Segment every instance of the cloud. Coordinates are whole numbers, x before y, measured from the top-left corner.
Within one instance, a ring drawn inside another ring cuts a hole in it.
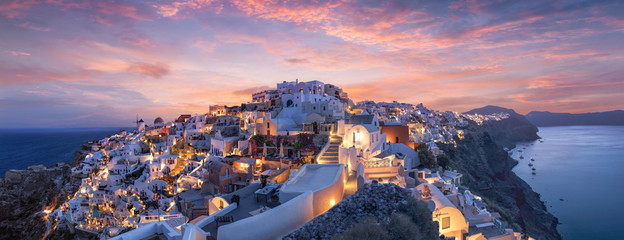
[[[0,20],[3,48],[0,57],[0,95],[5,103],[14,102],[15,107],[8,106],[0,116],[25,116],[9,121],[12,125],[46,116],[55,119],[37,122],[54,126],[62,125],[60,118],[77,125],[81,119],[111,125],[133,119],[136,113],[151,117],[174,117],[182,113],[201,113],[211,104],[234,104],[248,101],[252,93],[275,87],[275,83],[298,78],[303,81],[318,80],[343,87],[354,100],[369,99],[379,101],[396,100],[413,103],[422,102],[438,109],[464,110],[495,103],[524,112],[532,110],[573,111],[612,109],[622,106],[621,100],[624,96],[621,66],[624,58],[622,5],[616,1],[582,1],[578,2],[540,1],[351,1],[333,0],[311,1],[237,0],[157,0],[148,2],[123,0],[73,0],[15,1],[0,1]],[[97,112],[111,117],[97,116]]]
[[[40,27],[32,25],[31,23],[26,22],[18,25],[21,26],[19,27],[25,28],[36,31],[48,32],[51,31],[51,28]]]
[[[254,93],[260,92],[271,88],[268,86],[256,86],[258,87],[244,88],[246,89],[237,90],[232,92],[233,95],[249,97]]]
[[[173,17],[177,15],[182,11],[189,10],[195,10],[210,7],[217,5],[215,9],[219,12],[223,5],[212,4],[218,2],[215,0],[186,0],[184,1],[174,1],[170,3],[160,4],[156,4],[152,6],[158,9],[159,14],[164,17]]]
[[[161,63],[155,63],[151,64],[147,63],[133,63],[128,67],[127,71],[130,72],[134,73],[138,73],[155,78],[160,78],[164,76],[166,76],[170,74],[169,66],[165,64]]]
[[[290,58],[282,60],[287,63],[296,64],[302,64],[309,63],[309,61],[308,59],[298,58]]]
[[[31,54],[26,52],[14,51],[10,51],[11,55],[16,56],[30,56]]]

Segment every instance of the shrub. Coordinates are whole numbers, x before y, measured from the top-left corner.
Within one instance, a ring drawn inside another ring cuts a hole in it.
[[[240,196],[238,195],[233,195],[230,200],[231,204],[232,203],[236,202],[238,206],[239,204],[240,206]]]
[[[410,217],[402,213],[394,213],[391,217],[390,221],[387,227],[390,239],[399,240],[417,239],[421,239],[421,234],[419,230],[417,225],[412,221]]]
[[[413,223],[417,225],[420,233],[421,239],[436,239],[439,235],[438,227],[436,222],[432,221],[432,213],[429,209],[426,202],[412,198],[408,198],[406,203],[400,204],[398,207],[398,211],[410,217]]]
[[[383,225],[378,224],[376,220],[371,217],[367,217],[362,221],[352,226],[348,230],[344,232],[342,236],[337,239],[346,240],[358,240],[362,239],[375,240],[383,240],[390,239],[388,232]]]

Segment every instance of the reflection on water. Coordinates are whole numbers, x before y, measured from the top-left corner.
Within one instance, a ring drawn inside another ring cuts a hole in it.
[[[545,127],[539,128],[539,134],[544,140],[519,144],[512,151],[512,157],[520,162],[513,170],[516,174],[527,182],[536,192],[540,193],[549,211],[559,218],[560,224],[558,229],[565,239],[621,239],[624,234],[624,208],[622,204],[624,197],[624,140],[624,126],[567,126],[563,127]]]

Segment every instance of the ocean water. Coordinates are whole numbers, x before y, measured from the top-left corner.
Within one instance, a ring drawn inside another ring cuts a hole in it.
[[[543,142],[538,141],[518,144],[512,156],[520,162],[513,170],[516,174],[527,182],[536,192],[540,193],[549,211],[559,218],[560,223],[558,230],[566,240],[605,239],[624,239],[624,126],[566,126],[562,127],[540,127],[538,134],[543,138]],[[534,165],[536,175],[532,175],[532,169],[528,165],[532,156],[535,160]],[[525,159],[518,159],[521,155]],[[523,152],[517,152],[520,148]]]
[[[121,128],[51,128],[49,129],[0,129],[0,177],[3,177],[6,171],[10,169],[26,169],[28,166],[40,164],[47,166],[53,165],[59,162],[71,162],[73,157],[73,153],[81,148],[82,144],[90,140],[99,140],[119,132]],[[130,128],[125,130],[134,130]]]

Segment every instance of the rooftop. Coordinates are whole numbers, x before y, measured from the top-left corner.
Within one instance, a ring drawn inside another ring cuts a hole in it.
[[[248,186],[232,193],[221,196],[220,197],[228,201],[230,200],[233,195],[240,195],[240,203],[237,208],[226,214],[223,216],[232,216],[235,222],[252,216],[251,212],[255,211],[267,206],[266,201],[262,199],[257,200],[255,193],[256,190],[260,189],[260,183],[255,182]],[[213,236],[217,236],[218,229],[214,221],[202,227],[203,230],[210,233]],[[294,198],[301,193],[283,193],[283,192],[279,194],[279,201],[282,203],[286,202]]]
[[[296,192],[315,191],[326,188],[328,186],[333,184],[340,176],[344,166],[343,164],[306,164],[293,176],[283,185],[281,191],[284,192]]]

